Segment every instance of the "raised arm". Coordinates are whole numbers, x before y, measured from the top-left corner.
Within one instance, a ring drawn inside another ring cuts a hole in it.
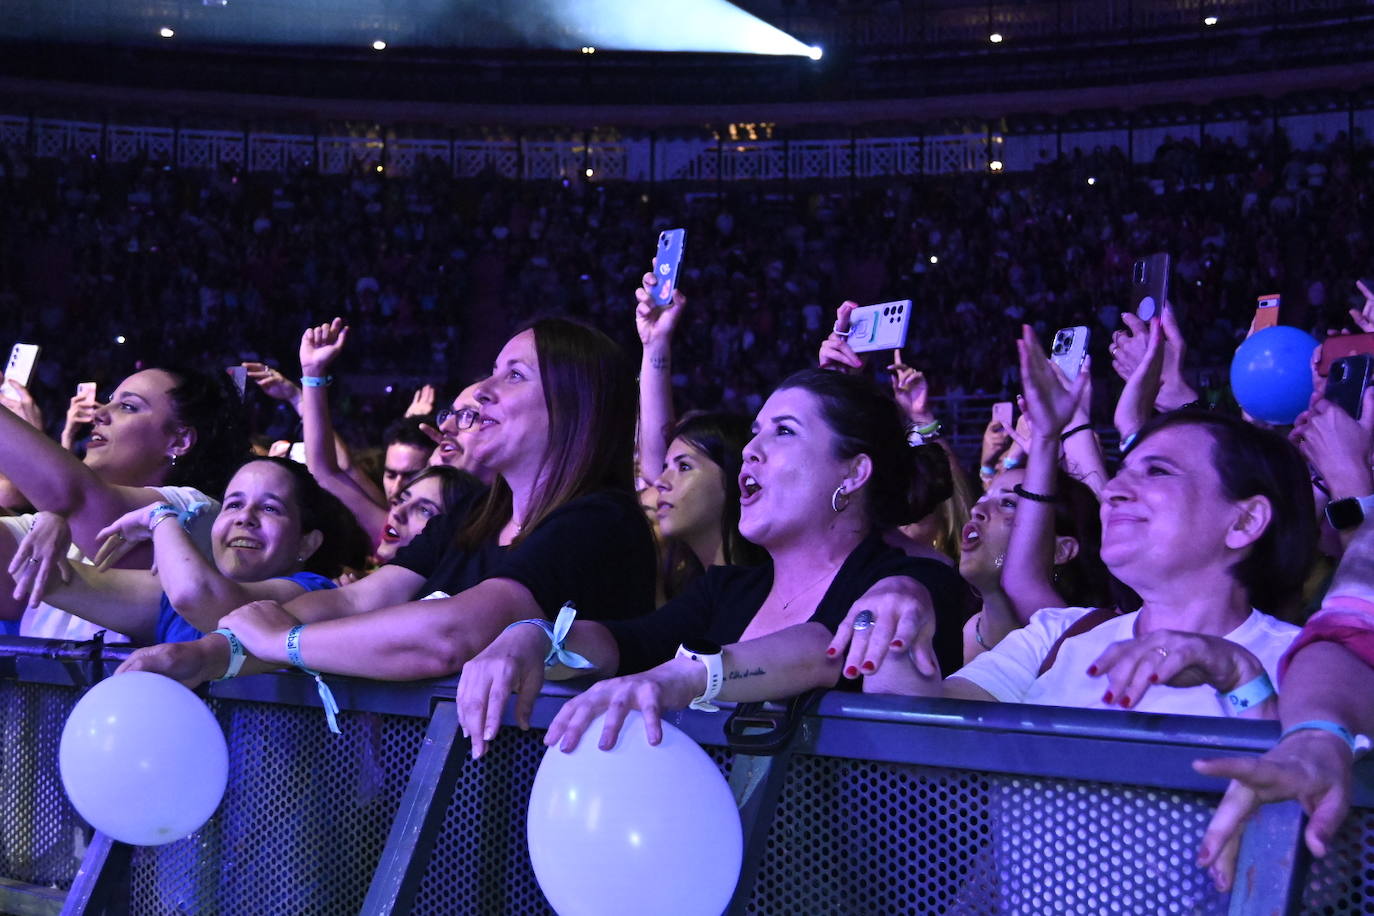
[[[300,401],[307,467],[322,487],[335,496],[352,512],[375,545],[385,524],[387,509],[384,501],[365,491],[340,464],[336,451],[336,441],[325,382],[330,365],[342,350],[347,340],[348,329],[341,318],[335,318],[332,322],[306,329],[301,339],[300,356],[303,378],[313,380],[303,384]]]
[[[671,377],[671,342],[676,325],[687,302],[680,290],[674,290],[672,305],[661,308],[654,303],[650,289],[658,282],[652,271],[644,275],[641,287],[635,290],[637,303],[635,317],[637,330],[643,346],[639,382],[639,436],[640,474],[648,483],[657,479],[664,465],[669,444],[665,437],[675,421]]]
[[[994,646],[1006,632],[998,632],[1005,624],[1024,625],[1033,613],[1043,607],[1062,606],[1063,600],[1053,586],[1053,569],[1061,551],[1069,546],[1055,537],[1054,501],[1060,497],[1057,491],[1059,453],[1063,431],[1084,409],[1087,375],[1084,371],[1071,384],[1056,372],[1056,367],[1048,360],[1030,328],[1024,325],[1018,346],[1026,412],[1032,431],[1027,450],[1027,466],[1014,518],[1001,580],[1017,620],[1011,621],[983,619],[983,638]]]

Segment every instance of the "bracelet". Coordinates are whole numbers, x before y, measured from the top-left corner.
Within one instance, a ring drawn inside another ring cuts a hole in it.
[[[1005,470],[1011,470],[1017,467],[1018,462],[1018,458],[1005,458],[1002,462],[1002,468]]]
[[[330,731],[336,734],[342,734],[337,724],[338,704],[330,689],[323,680],[321,673],[308,667],[303,663],[300,647],[300,636],[306,625],[301,624],[292,628],[287,635],[286,644],[287,657],[291,664],[314,678],[322,705],[325,711]]]
[[[981,632],[981,624],[982,614],[981,612],[974,617],[975,627],[975,639],[978,645],[989,652],[992,648],[985,640]]]
[[[995,476],[997,472],[996,468],[988,465],[981,465],[979,469],[980,476],[987,477]]]
[[[550,638],[551,646],[544,660],[545,669],[561,664],[566,667],[579,670],[588,670],[594,668],[594,664],[579,654],[565,648],[565,643],[570,629],[577,613],[574,605],[568,601],[560,610],[554,623],[541,618],[520,620],[508,625],[503,631],[525,624],[537,626]]]
[[[1059,501],[1057,496],[1052,494],[1042,494],[1026,490],[1022,485],[1018,484],[1013,487],[1013,492],[1018,496],[1036,502],[1052,504]]]
[[[333,376],[313,376],[303,375],[301,378],[302,387],[312,387],[310,388],[326,387],[332,384],[334,380]]]
[[[241,642],[230,628],[221,627],[210,632],[223,636],[228,641],[230,652],[230,657],[227,668],[226,673],[215,680],[227,680],[238,676],[246,659],[247,654]]]
[[[1297,732],[1307,730],[1319,730],[1335,735],[1345,742],[1354,757],[1358,759],[1370,750],[1371,740],[1368,736],[1355,734],[1340,724],[1329,720],[1306,720],[1284,729],[1280,737],[1280,741]]]
[[[164,503],[153,506],[150,510],[146,524],[150,533],[163,521],[169,518],[178,518],[179,514],[178,510],[172,506]]]
[[[210,503],[202,500],[194,502],[178,515],[178,520],[183,529],[189,531],[190,524],[206,510],[210,507]]]
[[[1121,439],[1119,446],[1119,451],[1123,454],[1130,450],[1130,449],[1138,437],[1138,433],[1133,433]]]
[[[1257,677],[1227,693],[1217,691],[1218,698],[1222,703],[1227,715],[1234,716],[1261,704],[1277,693],[1267,673],[1262,671]]]
[[[1089,423],[1085,423],[1062,433],[1060,437],[1061,441],[1065,441],[1078,433],[1085,431],[1091,431],[1093,426]]]

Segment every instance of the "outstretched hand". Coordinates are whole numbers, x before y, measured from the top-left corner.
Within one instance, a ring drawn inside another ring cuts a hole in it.
[[[653,271],[643,274],[641,287],[635,290],[636,303],[635,321],[641,342],[646,352],[665,353],[670,347],[671,339],[687,301],[680,289],[674,289],[671,304],[661,307],[654,298],[652,292],[658,281]]]
[[[1085,399],[1088,391],[1089,367],[1086,362],[1076,378],[1070,381],[1059,368],[1046,355],[1030,326],[1022,325],[1022,336],[1017,342],[1023,388],[1023,409],[1033,433],[1046,437],[1058,437],[1075,417],[1085,410]]]
[[[308,328],[302,336],[299,355],[303,374],[309,376],[324,376],[328,367],[341,352],[346,343],[348,332],[348,328],[342,318],[336,317],[332,322]]]

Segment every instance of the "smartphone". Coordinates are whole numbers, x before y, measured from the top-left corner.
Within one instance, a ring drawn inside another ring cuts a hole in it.
[[[1073,380],[1079,374],[1086,359],[1089,336],[1089,329],[1085,326],[1075,326],[1061,329],[1056,332],[1052,345],[1050,359],[1063,372],[1068,379]]]
[[[651,293],[652,300],[660,307],[666,307],[671,304],[685,244],[685,229],[671,229],[660,232],[655,263],[655,274],[657,282]]]
[[[1005,402],[994,402],[992,409],[992,416],[993,420],[1000,424],[1005,432],[1009,435],[1014,428],[1014,407],[1013,402],[1007,401]]]
[[[1370,385],[1371,373],[1374,368],[1374,357],[1367,355],[1341,357],[1333,364],[1327,378],[1323,396],[1329,401],[1341,407],[1353,418],[1359,419],[1365,390]]]
[[[856,354],[883,349],[891,350],[904,347],[908,331],[912,300],[898,300],[855,308],[850,316],[850,331],[847,341]]]
[[[1155,253],[1134,262],[1132,270],[1132,307],[1138,317],[1143,321],[1148,321],[1159,314],[1167,300],[1170,266],[1170,259],[1168,253]]]
[[[84,401],[95,401],[97,397],[97,383],[93,381],[78,383],[76,391],[77,397]]]
[[[1374,356],[1374,333],[1360,333],[1362,334],[1339,335],[1329,336],[1321,345],[1317,368],[1319,375],[1327,378],[1335,361],[1344,357],[1364,355]]]
[[[1258,297],[1256,310],[1248,336],[1267,328],[1277,326],[1279,321],[1280,294],[1266,294]]]
[[[40,349],[38,345],[33,344],[15,343],[12,349],[4,375],[5,383],[12,381],[25,388],[29,386],[31,377]],[[4,385],[6,396],[17,397],[17,393],[8,384]]]
[[[226,367],[226,371],[230,376],[240,398],[243,399],[245,395],[247,380],[247,371],[245,367],[241,365],[234,365]]]
[[[287,456],[291,460],[300,464],[306,464],[305,444],[302,442],[295,442],[290,445]]]

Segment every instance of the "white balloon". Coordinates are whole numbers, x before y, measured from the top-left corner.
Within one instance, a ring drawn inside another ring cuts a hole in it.
[[[567,754],[555,746],[547,750],[532,787],[527,824],[531,862],[539,885],[559,916],[602,916],[619,913],[717,916],[727,908],[738,880],[743,852],[742,828],[734,798],[717,765],[691,738],[664,721],[662,744],[649,746],[640,712],[630,712],[615,748],[605,752],[596,747],[604,716],[591,723],[576,750]]]
[[[184,837],[202,826],[215,811],[226,789],[228,767],[227,748],[222,730],[207,706],[183,685],[161,675],[135,671],[108,678],[95,685],[76,703],[64,727],[59,748],[59,768],[66,791],[77,812],[90,824],[118,841],[139,845],[161,845]]]

